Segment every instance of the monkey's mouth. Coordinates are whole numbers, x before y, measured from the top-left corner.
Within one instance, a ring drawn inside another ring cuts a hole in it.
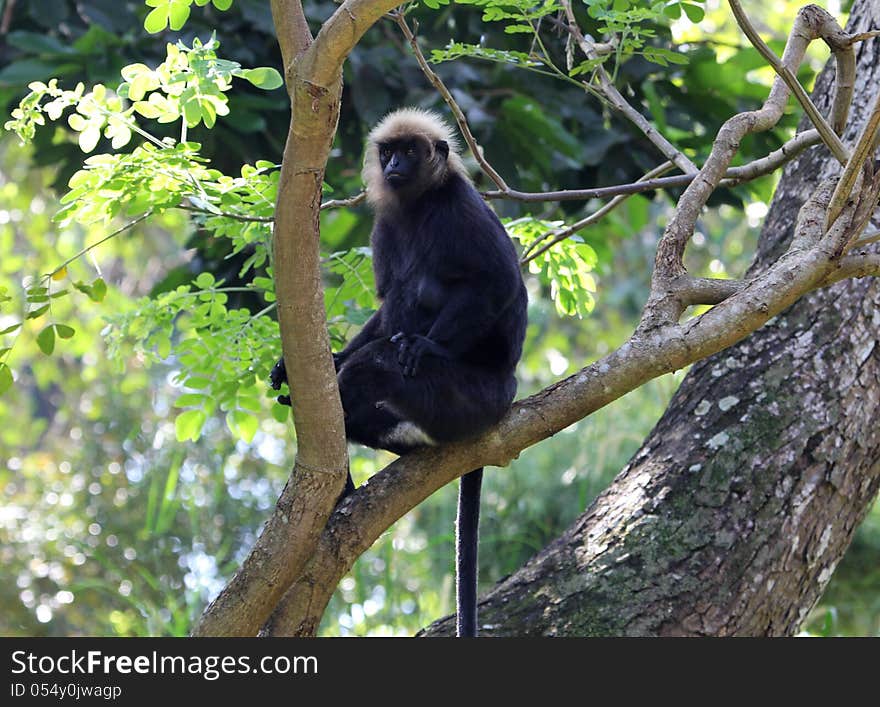
[[[400,173],[396,172],[391,172],[386,175],[385,178],[388,183],[393,186],[398,186],[403,184],[407,180],[406,176]]]

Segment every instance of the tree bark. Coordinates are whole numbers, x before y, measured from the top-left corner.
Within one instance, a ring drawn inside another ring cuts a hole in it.
[[[808,295],[735,346],[695,365],[643,446],[604,494],[560,537],[510,577],[498,584],[480,603],[480,633],[485,636],[684,635],[793,635],[821,594],[880,486],[880,432],[876,423],[880,401],[880,283],[870,278],[847,281]],[[840,171],[826,150],[817,147],[788,165],[775,195],[752,269],[763,269],[786,250],[799,210],[820,180]],[[851,146],[880,90],[880,40],[870,40],[857,47],[858,69],[852,119],[843,141]],[[871,1],[856,2],[848,26],[852,33],[880,27],[880,9]],[[834,70],[826,70],[818,81],[813,100],[827,113]],[[449,617],[428,627],[426,635],[452,635],[454,624]]]

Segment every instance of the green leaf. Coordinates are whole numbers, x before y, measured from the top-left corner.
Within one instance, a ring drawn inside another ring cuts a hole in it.
[[[139,114],[148,119],[156,119],[162,114],[161,111],[156,104],[146,101],[138,101],[134,103],[134,108]]]
[[[4,363],[0,363],[0,394],[2,394],[13,385],[14,380],[9,366]]]
[[[184,0],[179,2],[175,2],[169,6],[168,10],[169,24],[170,28],[176,31],[181,29],[184,25],[189,17],[191,9],[188,0]]]
[[[219,10],[224,11],[228,10],[231,6],[233,0],[212,0],[215,7]]]
[[[280,73],[272,67],[260,67],[259,68],[239,70],[233,73],[238,76],[245,79],[257,87],[266,90],[272,90],[278,88],[283,85],[283,79]]]
[[[214,286],[215,282],[215,279],[212,273],[208,272],[201,272],[195,281],[196,286],[201,289],[208,289]]]
[[[232,411],[227,417],[227,423],[233,433],[240,437],[245,442],[250,443],[253,439],[259,427],[258,419],[253,415],[245,411],[236,409]]]
[[[176,438],[180,442],[188,440],[197,441],[201,433],[202,428],[206,420],[206,414],[201,410],[197,409],[195,410],[187,410],[178,415],[175,421]]]
[[[50,304],[45,304],[40,307],[27,313],[26,320],[35,319],[41,316],[47,312],[49,308]]]
[[[16,330],[21,327],[22,323],[16,323],[0,331],[0,335],[4,335],[12,332]]]
[[[48,325],[37,335],[37,343],[41,351],[46,355],[50,355],[53,353],[55,345],[55,330],[54,325]]]
[[[276,402],[271,408],[271,412],[274,419],[282,423],[287,421],[291,409],[290,407]]]
[[[199,390],[200,389],[205,389],[210,387],[212,381],[208,378],[196,376],[188,376],[184,382],[187,387]]]
[[[168,10],[167,6],[157,7],[148,14],[144,21],[144,27],[147,32],[153,34],[160,32],[165,29],[168,21]]]
[[[668,17],[672,19],[679,19],[681,15],[681,4],[676,4],[668,6],[664,9],[664,14]]]
[[[705,10],[700,6],[687,3],[682,3],[681,6],[688,18],[693,23],[699,23],[705,18]]]
[[[243,409],[256,413],[260,413],[262,409],[259,398],[255,396],[240,395],[238,398],[238,405]]]
[[[99,277],[92,284],[92,292],[89,296],[94,302],[101,302],[107,294],[107,286],[104,280]]]
[[[199,407],[203,406],[206,399],[205,395],[197,393],[188,393],[178,396],[174,403],[175,407]]]
[[[63,339],[69,339],[73,337],[75,333],[74,328],[64,324],[55,324],[55,330],[58,336]]]
[[[88,122],[84,130],[79,135],[78,143],[81,150],[85,153],[89,153],[93,151],[97,145],[101,137],[101,130],[100,125],[93,122]]]

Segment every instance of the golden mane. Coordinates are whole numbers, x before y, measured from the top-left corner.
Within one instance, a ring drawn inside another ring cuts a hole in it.
[[[370,132],[367,141],[362,176],[366,189],[367,200],[376,210],[391,205],[395,193],[387,186],[384,180],[378,154],[378,144],[410,137],[423,138],[431,147],[430,159],[435,168],[434,183],[442,183],[450,172],[469,179],[460,156],[458,141],[453,131],[440,115],[431,111],[417,108],[402,108],[386,115]],[[434,148],[435,143],[442,140],[449,146],[449,154],[445,162],[445,168],[441,173],[444,163],[438,156]]]

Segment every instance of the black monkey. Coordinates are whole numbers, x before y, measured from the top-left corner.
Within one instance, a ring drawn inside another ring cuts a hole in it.
[[[450,129],[436,114],[416,109],[401,109],[385,117],[369,134],[363,172],[368,201],[376,213],[371,239],[374,271],[380,307],[343,351],[334,355],[348,439],[368,446],[403,454],[420,446],[441,444],[475,436],[497,423],[510,407],[516,390],[514,370],[521,355],[526,326],[527,297],[514,247],[500,222],[469,181]],[[459,636],[476,636],[477,535],[482,467],[461,477],[457,526],[457,627]],[[277,390],[286,377],[282,359],[272,371],[272,384]],[[346,492],[353,490],[350,477]]]

